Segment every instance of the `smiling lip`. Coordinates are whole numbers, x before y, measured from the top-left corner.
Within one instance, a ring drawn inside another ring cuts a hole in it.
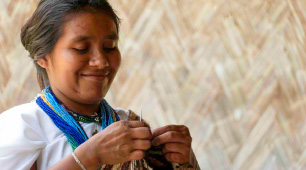
[[[97,73],[90,73],[82,74],[83,77],[93,80],[98,81],[102,81],[111,74],[110,73],[109,71],[107,74]]]

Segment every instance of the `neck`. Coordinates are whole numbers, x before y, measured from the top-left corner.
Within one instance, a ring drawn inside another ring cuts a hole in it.
[[[92,104],[84,104],[76,101],[68,97],[61,92],[55,88],[51,88],[53,93],[57,99],[58,100],[62,102],[66,108],[75,112],[84,114],[89,116],[94,114],[98,112],[99,108],[100,102],[99,102]]]

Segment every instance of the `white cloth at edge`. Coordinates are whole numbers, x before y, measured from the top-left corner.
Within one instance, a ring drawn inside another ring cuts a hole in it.
[[[0,170],[29,170],[37,159],[37,170],[46,170],[66,156],[72,153],[72,149],[67,139],[60,129],[56,127],[49,116],[33,101],[33,102],[14,107],[0,114]],[[91,135],[94,131],[95,127],[95,123],[80,123],[88,136],[91,137]],[[127,120],[129,112],[120,108],[115,109],[121,121],[122,120]],[[97,126],[100,131],[102,126]]]

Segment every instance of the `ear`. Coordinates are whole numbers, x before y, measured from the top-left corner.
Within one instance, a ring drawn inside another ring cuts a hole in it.
[[[49,58],[48,56],[42,57],[38,59],[37,58],[37,56],[35,56],[36,61],[37,60],[37,64],[41,67],[45,69],[47,69],[49,66],[49,60],[48,62]]]

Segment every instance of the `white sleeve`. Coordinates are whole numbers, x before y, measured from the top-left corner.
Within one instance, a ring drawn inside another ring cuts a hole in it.
[[[37,159],[40,153],[40,150],[46,146],[46,144],[40,131],[41,130],[39,124],[40,124],[39,119],[35,113],[25,113],[27,109],[19,106],[11,109],[1,114],[0,115],[0,164],[1,170],[10,170],[15,169],[17,170],[30,169]]]
[[[118,115],[121,121],[122,120],[128,120],[128,118],[130,111],[129,110],[125,110],[121,108],[118,108],[114,109],[115,111]]]

